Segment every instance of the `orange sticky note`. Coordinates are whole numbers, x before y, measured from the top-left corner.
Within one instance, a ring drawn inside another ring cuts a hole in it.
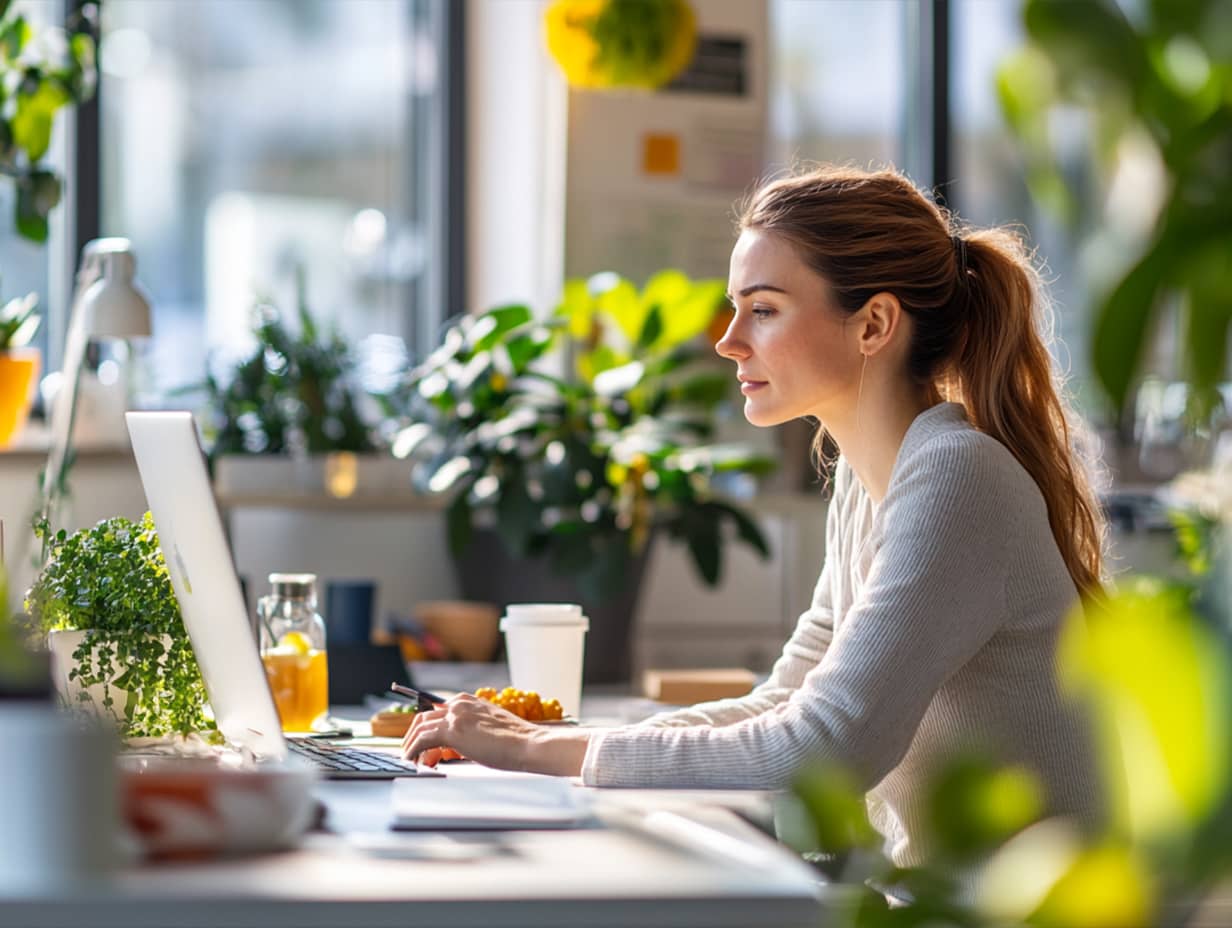
[[[643,138],[643,173],[654,175],[673,175],[680,172],[680,140],[678,135],[670,134],[647,133]]]

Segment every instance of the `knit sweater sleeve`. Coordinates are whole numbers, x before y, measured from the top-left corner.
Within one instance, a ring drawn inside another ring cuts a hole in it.
[[[729,725],[652,728],[637,726],[611,730],[592,740],[581,774],[587,785],[729,788],[782,788],[809,760],[830,759],[849,767],[867,788],[877,783],[903,757],[934,694],[993,634],[1006,613],[1006,462],[975,436],[958,436],[928,443],[900,465],[882,505],[884,540],[873,559],[865,583],[821,660],[786,699],[764,712]]]
[[[830,563],[837,555],[841,512],[845,509],[851,478],[845,463],[841,463],[835,482],[834,494],[827,509],[825,559],[808,608],[799,618],[792,634],[784,646],[767,679],[746,696],[712,701],[658,714],[640,723],[638,727],[684,727],[697,725],[716,726],[730,725],[764,713],[785,701],[800,687],[809,671],[820,663],[831,643],[834,627]]]

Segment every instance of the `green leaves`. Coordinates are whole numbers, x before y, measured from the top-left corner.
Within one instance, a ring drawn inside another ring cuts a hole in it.
[[[36,534],[50,544],[51,558],[29,591],[24,605],[36,630],[43,634],[58,629],[77,629],[91,632],[73,656],[79,662],[73,677],[86,687],[96,684],[128,690],[130,696],[121,733],[129,737],[153,737],[212,729],[203,682],[180,613],[150,513],[138,525],[122,518],[108,519],[70,535],[62,530],[50,539],[46,523],[36,526]]]
[[[48,215],[61,199],[61,180],[41,163],[48,150],[57,117],[65,107],[90,100],[98,80],[93,29],[97,17],[74,15],[65,42],[41,41],[25,18],[6,2],[0,12],[0,93],[11,95],[0,121],[0,173],[13,178],[16,189],[14,221],[19,234],[35,242],[45,242],[48,235]],[[62,30],[51,28],[44,31],[51,35]]]
[[[931,786],[931,800],[928,807],[932,830],[939,851],[953,861],[976,861],[998,847],[1015,834],[1038,821],[1045,811],[1045,794],[1042,786],[1030,771],[1016,767],[998,767],[985,758],[977,756],[961,756],[953,758]]]
[[[1225,64],[1232,49],[1232,32],[1223,0],[1148,3],[1131,22],[1115,0],[1028,0],[1023,17],[1032,44],[1003,63],[998,75],[998,93],[1005,118],[1026,149],[1029,184],[1037,200],[1077,225],[1082,216],[1100,216],[1100,203],[1091,201],[1090,172],[1070,164],[1063,176],[1056,142],[1049,129],[1064,110],[1081,112],[1089,124],[1093,166],[1109,168],[1126,158],[1125,150],[1151,146],[1163,169],[1164,181],[1156,225],[1143,243],[1132,242],[1098,312],[1093,345],[1095,373],[1115,405],[1122,408],[1130,399],[1158,309],[1176,305],[1184,315],[1184,374],[1208,397],[1227,369],[1229,249],[1232,244],[1232,180],[1226,168],[1232,155],[1232,71]],[[1111,172],[1105,170],[1102,185],[1111,189]]]
[[[863,795],[854,779],[841,767],[822,764],[808,769],[799,776],[794,784],[794,792],[803,804],[816,835],[817,847],[827,853],[838,854],[876,846],[880,839],[869,822]]]
[[[722,474],[763,473],[773,464],[737,446],[712,447],[701,444],[711,429],[711,413],[732,387],[731,372],[718,373],[713,354],[697,350],[693,342],[712,320],[724,291],[720,281],[694,281],[675,270],[658,273],[642,290],[612,273],[566,282],[562,299],[551,318],[538,320],[526,306],[504,306],[460,320],[445,332],[441,346],[409,374],[389,403],[402,406],[405,420],[395,440],[395,452],[415,460],[414,484],[451,497],[447,521],[452,552],[461,552],[477,524],[494,525],[507,550],[520,557],[543,557],[601,600],[622,588],[628,564],[646,549],[653,531],[661,530],[690,547],[700,577],[711,585],[721,579],[723,546],[733,538],[766,555],[767,543],[754,522],[737,506],[719,500],[711,481]]]
[[[205,384],[210,413],[204,427],[212,460],[223,454],[263,453],[267,454],[314,453],[333,451],[364,452],[376,449],[372,426],[361,406],[361,392],[354,382],[355,364],[350,347],[337,328],[319,326],[305,306],[301,289],[298,333],[291,332],[274,306],[258,306],[254,312],[253,334],[257,340],[251,354],[233,367],[225,384],[210,376]]]
[[[1232,668],[1225,645],[1193,616],[1188,588],[1141,579],[1098,606],[1089,607],[1086,619],[1074,618],[1062,642],[1061,665],[1070,686],[1092,697],[1106,743],[1120,743],[1119,751],[1108,751],[1108,779],[1113,789],[1118,823],[1124,832],[1146,843],[1168,841],[1188,830],[1210,813],[1227,792],[1232,742]],[[1121,757],[1134,759],[1122,766]]]
[[[0,350],[23,347],[29,343],[41,322],[41,317],[36,311],[38,304],[37,294],[29,293],[25,297],[13,298],[0,307]]]
[[[24,91],[25,81],[17,94],[17,108],[11,123],[13,142],[25,150],[30,162],[36,162],[44,156],[50,144],[53,122],[56,111],[71,99],[66,89],[56,81],[48,80],[35,82],[33,92]]]

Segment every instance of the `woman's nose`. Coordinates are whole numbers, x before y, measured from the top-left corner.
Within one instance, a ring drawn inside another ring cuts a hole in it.
[[[739,339],[737,331],[737,320],[734,313],[723,336],[715,344],[716,353],[723,358],[730,360],[737,360],[749,356],[747,346]]]

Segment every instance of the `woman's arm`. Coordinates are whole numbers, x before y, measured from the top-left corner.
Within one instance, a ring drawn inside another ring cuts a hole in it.
[[[767,679],[746,696],[712,701],[658,714],[638,723],[640,727],[726,726],[755,717],[786,701],[800,687],[808,673],[820,663],[830,646],[834,632],[831,561],[838,557],[843,512],[850,503],[851,473],[845,462],[840,461],[835,478],[835,490],[827,510],[825,559],[808,608],[799,618],[791,636],[785,644]]]
[[[822,661],[788,700],[762,714],[728,726],[675,729],[627,728],[605,732],[593,742],[583,764],[583,780],[589,784],[618,786],[781,787],[808,761],[829,758],[852,768],[868,786],[874,784],[902,759],[935,692],[993,635],[1006,613],[1007,544],[1021,500],[1006,493],[1005,460],[943,441],[911,459],[884,502],[884,538],[857,603],[852,607]]]

